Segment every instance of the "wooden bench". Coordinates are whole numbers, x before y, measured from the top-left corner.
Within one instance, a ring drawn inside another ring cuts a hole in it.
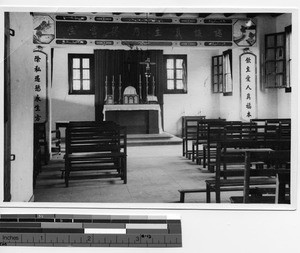
[[[220,204],[221,200],[220,193],[223,191],[244,191],[244,177],[246,160],[245,153],[246,149],[258,152],[270,152],[274,150],[278,150],[283,147],[288,146],[289,141],[280,141],[274,140],[266,142],[266,141],[245,140],[243,141],[226,141],[218,143],[217,153],[216,170],[215,179],[210,180],[206,180],[206,185],[207,203],[210,203],[210,193],[215,191],[216,197],[216,202]],[[264,186],[264,192],[273,192],[275,188],[276,180],[275,178],[259,178],[257,177],[250,180],[249,187],[254,188],[256,192],[258,187]],[[262,169],[262,163],[265,164],[264,160],[258,160],[250,162],[253,165],[259,164],[253,172],[256,173]],[[228,165],[238,165],[238,169],[228,169]]]
[[[195,138],[192,142],[192,150],[191,155],[192,161],[196,160],[197,164],[201,164],[201,160],[203,160],[203,166],[205,169],[206,165],[206,154],[204,148],[203,150],[203,145],[207,144],[208,138],[208,125],[211,124],[221,122],[225,122],[225,119],[203,119],[197,121],[197,126],[196,131]],[[200,146],[202,146],[202,150],[199,149]]]
[[[286,192],[285,191],[285,186],[282,187],[283,184],[289,183],[290,173],[290,150],[285,150],[281,151],[277,150],[269,153],[263,152],[265,153],[246,151],[245,154],[245,166],[243,178],[243,196],[234,196],[230,197],[231,203],[289,203],[285,199]],[[280,181],[276,180],[276,191],[270,192],[266,192],[264,187],[257,187],[255,194],[251,191],[250,185],[253,178],[268,179],[277,177]],[[251,164],[257,161],[264,161],[266,164],[265,168],[256,170],[251,169]],[[274,193],[276,193],[276,197]]]
[[[244,191],[243,182],[245,158],[243,148],[267,148],[270,150],[279,150],[280,148],[288,150],[290,146],[290,140],[280,141],[275,140],[266,142],[266,141],[249,140],[245,139],[246,140],[235,140],[219,142],[217,146],[217,156],[215,177],[211,179],[206,180],[206,188],[190,189],[183,189],[179,190],[180,194],[180,202],[184,202],[185,193],[206,193],[206,202],[211,203],[211,193],[216,192],[216,202],[221,203],[220,194],[221,192],[236,191]],[[259,186],[264,186],[264,188],[260,188],[260,191],[264,191],[266,193],[274,192],[276,180],[272,177],[270,180],[260,179],[251,180],[251,192],[256,193]],[[261,168],[262,161],[256,161],[254,164],[258,169]],[[229,148],[237,149],[233,153],[227,152]],[[238,168],[227,168],[233,165],[238,166]]]
[[[186,158],[190,158],[192,151],[193,150],[189,149],[189,142],[194,140],[196,139],[197,125],[198,120],[202,120],[205,119],[205,116],[182,116],[182,141],[183,139],[182,146],[182,155],[188,157]]]
[[[120,177],[126,185],[127,181],[127,141],[126,128],[118,126],[118,125],[112,122],[103,122],[99,123],[95,122],[70,122],[66,129],[66,143],[65,166],[65,181],[66,187],[68,187],[70,179],[76,179],[76,177],[70,174],[75,174],[75,172],[81,172],[77,179],[91,177],[89,178],[106,177]],[[96,175],[95,176],[95,171],[106,172]]]

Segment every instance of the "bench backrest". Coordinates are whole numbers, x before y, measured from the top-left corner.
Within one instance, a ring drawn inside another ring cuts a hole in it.
[[[66,129],[66,153],[87,152],[118,152],[122,148],[126,151],[126,128],[118,126],[118,125],[112,122],[104,122],[100,123],[96,122],[70,122]]]

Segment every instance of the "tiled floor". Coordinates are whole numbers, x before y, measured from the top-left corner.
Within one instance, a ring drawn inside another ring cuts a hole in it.
[[[181,145],[163,145],[161,146],[148,146],[128,147],[128,181],[126,185],[119,179],[108,179],[76,180],[70,181],[68,189],[65,186],[64,181],[61,177],[61,169],[64,168],[64,161],[61,156],[56,156],[47,166],[43,167],[43,172],[38,176],[37,185],[34,194],[36,202],[81,202],[114,203],[174,203],[179,202],[179,194],[178,190],[184,188],[198,188],[205,187],[204,180],[213,176],[213,174],[203,171],[201,166],[195,164],[181,155]],[[186,194],[186,202],[196,202],[205,203],[205,193]],[[223,201],[228,203],[228,200]]]

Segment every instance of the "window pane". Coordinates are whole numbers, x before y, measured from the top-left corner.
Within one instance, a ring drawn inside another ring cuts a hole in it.
[[[282,73],[283,71],[283,66],[284,68],[283,61],[278,61],[277,64],[276,72],[278,73]]]
[[[219,92],[222,92],[223,90],[223,86],[222,88],[223,84],[221,82],[219,85]]]
[[[183,68],[183,64],[182,66],[183,62],[183,59],[176,59],[176,68]]]
[[[274,47],[275,43],[274,45],[274,38],[276,38],[272,35],[273,36],[267,36],[267,47]]]
[[[275,85],[275,74],[270,74],[266,76],[267,87],[274,87]]]
[[[169,90],[173,90],[174,88],[174,81],[172,80],[167,80],[167,89]]]
[[[73,90],[80,90],[80,80],[73,80]]]
[[[213,86],[213,90],[214,92],[218,92],[218,84],[214,84]]]
[[[182,79],[183,77],[183,71],[181,70],[176,70],[176,79]]]
[[[219,65],[223,65],[223,56],[221,56],[217,58],[219,58]]]
[[[275,73],[275,62],[267,62],[266,65],[266,72],[267,74],[271,73]]]
[[[267,51],[266,60],[274,60],[275,58],[275,50],[273,49],[268,49]]]
[[[214,75],[214,82],[213,80],[214,84],[217,83],[218,83],[218,76],[216,75]]]
[[[167,79],[174,79],[174,71],[172,70],[167,70]]]
[[[83,90],[90,90],[90,80],[83,80]]]
[[[214,68],[214,74],[218,74],[218,67],[216,65]]]
[[[221,83],[222,85],[223,81],[223,75],[219,75],[219,83]]]
[[[82,67],[85,68],[89,68],[90,66],[89,67],[90,59],[88,58],[83,58],[82,61]]]
[[[83,73],[83,77],[81,78],[86,79],[90,79],[90,73],[89,69],[84,69],[82,73]]]
[[[277,38],[277,46],[283,46],[284,44],[284,35],[282,34],[280,35],[278,35]]]
[[[276,53],[276,58],[277,60],[282,59],[283,59],[284,55],[284,51],[283,48],[277,48]]]
[[[173,69],[174,67],[174,60],[172,59],[167,59],[167,68],[169,69]]]
[[[219,74],[222,74],[223,72],[223,66],[219,66]]]
[[[76,79],[80,79],[80,70],[78,69],[73,69],[73,80]]]
[[[73,58],[73,68],[80,68],[80,59],[78,58]]]
[[[276,86],[283,86],[283,75],[276,75]]]
[[[178,80],[177,79],[176,84],[177,87],[175,88],[179,89],[183,89],[183,84],[182,80]]]
[[[213,57],[213,64],[216,65],[218,64],[218,57]]]

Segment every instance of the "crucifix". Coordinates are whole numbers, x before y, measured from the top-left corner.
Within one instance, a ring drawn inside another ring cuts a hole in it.
[[[145,65],[146,65],[146,70],[145,74],[146,82],[146,96],[148,96],[148,90],[149,82],[149,78],[151,75],[150,69],[150,65],[154,65],[156,64],[155,62],[151,62],[149,56],[144,62],[140,62],[140,64]]]

